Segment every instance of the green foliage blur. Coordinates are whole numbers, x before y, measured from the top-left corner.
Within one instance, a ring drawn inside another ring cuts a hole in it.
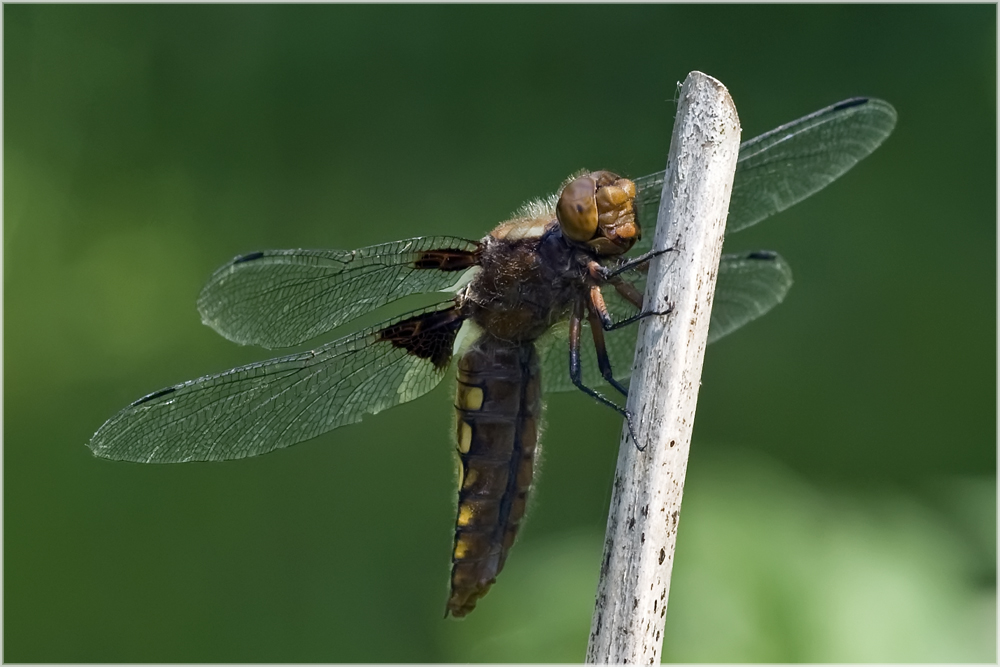
[[[851,95],[881,96],[900,112],[896,132],[878,151],[826,191],[728,242],[729,250],[778,249],[794,267],[796,283],[783,306],[707,351],[664,644],[666,661],[996,661],[996,6],[963,6],[130,6],[4,5],[4,660],[18,662],[581,661],[586,646],[621,419],[583,396],[561,394],[548,402],[545,457],[529,522],[498,583],[467,621],[443,621],[455,503],[450,382],[415,402],[287,450],[235,463],[145,466],[96,460],[85,445],[100,424],[132,400],[164,386],[269,356],[267,351],[232,345],[200,323],[194,300],[212,270],[240,252],[279,247],[351,248],[410,236],[442,233],[479,238],[528,198],[546,194],[581,166],[639,176],[665,166],[677,83],[695,68],[724,81],[737,104],[747,138]]]

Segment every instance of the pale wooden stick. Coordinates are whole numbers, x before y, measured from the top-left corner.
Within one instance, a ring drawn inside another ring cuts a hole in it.
[[[587,657],[587,663],[659,663],[673,558],[687,461],[713,298],[740,139],[739,119],[727,90],[719,81],[699,72],[690,73],[681,88],[654,241],[655,249],[675,248],[651,262],[644,302],[646,310],[660,311],[673,307],[670,315],[646,317],[640,325],[627,407],[635,417],[641,452],[624,431],[620,447]]]

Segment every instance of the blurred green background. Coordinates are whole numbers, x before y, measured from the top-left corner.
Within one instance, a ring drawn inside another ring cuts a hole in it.
[[[529,523],[496,587],[467,621],[443,621],[455,505],[450,382],[413,403],[284,451],[240,462],[149,467],[96,460],[84,444],[105,419],[148,391],[270,355],[229,343],[200,323],[194,300],[212,270],[240,252],[281,247],[351,248],[415,235],[448,234],[479,238],[528,198],[549,193],[578,168],[608,168],[633,177],[664,168],[678,82],[696,68],[723,80],[736,102],[747,138],[851,95],[882,96],[899,110],[898,128],[882,148],[826,191],[730,241],[728,250],[775,248],[791,262],[797,282],[783,306],[707,351],[663,652],[666,661],[996,661],[996,6],[47,6],[5,5],[4,15],[4,660],[19,662],[581,661],[586,645],[621,419],[580,395],[560,395],[549,400],[544,463]]]

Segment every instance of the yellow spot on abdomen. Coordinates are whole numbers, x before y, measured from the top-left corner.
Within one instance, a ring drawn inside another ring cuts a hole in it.
[[[478,470],[472,467],[465,476],[464,483],[460,483],[460,488],[467,489],[473,486],[478,478],[479,474]]]
[[[454,558],[459,559],[465,558],[469,550],[469,545],[464,539],[460,538],[456,540],[454,552]]]
[[[472,436],[472,428],[466,421],[460,421],[458,425],[458,442],[457,447],[459,452],[464,454],[469,452],[471,446]]]
[[[482,408],[484,397],[482,388],[473,386],[468,387],[460,385],[458,393],[458,402],[460,408],[471,411],[476,411]]]
[[[474,511],[472,506],[467,504],[460,506],[457,521],[457,526],[468,526],[474,516]]]

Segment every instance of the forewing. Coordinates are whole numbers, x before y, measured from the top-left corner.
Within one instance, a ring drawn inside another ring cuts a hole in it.
[[[641,237],[630,251],[630,255],[635,256],[640,255],[652,249],[652,243],[655,233],[665,171],[661,171],[649,175],[633,179],[637,189],[636,197],[633,204],[641,232]]]
[[[327,250],[272,250],[252,253],[236,258],[215,272],[201,293],[198,302],[203,321],[228,339],[243,344],[254,344],[269,348],[297,345],[402,297],[425,292],[446,291],[457,284],[465,271],[478,262],[479,243],[459,238],[439,236],[418,238],[382,244],[351,251]]]
[[[763,315],[783,300],[792,284],[791,271],[784,259],[776,253],[768,251],[758,251],[750,253],[723,255],[720,262],[707,342],[712,343]],[[563,323],[553,328],[539,344],[544,390],[550,392],[570,391],[576,389],[569,378],[568,344],[568,326]],[[615,379],[624,383],[630,376],[638,330],[638,323],[605,333],[606,347]],[[591,388],[607,384],[599,372],[588,321],[584,322],[581,337],[581,360],[584,383]],[[611,311],[612,298],[607,298],[611,288],[603,287]]]
[[[440,382],[447,370],[456,334],[463,320],[452,307],[441,310],[426,309],[340,339],[319,348],[229,370],[161,390],[133,403],[106,422],[88,443],[97,457],[147,463],[226,460],[258,455],[307,440],[338,427],[360,421],[364,414],[373,414],[425,394]]]
[[[727,234],[746,228],[812,195],[845,173],[859,161],[875,150],[892,133],[897,117],[894,108],[886,102],[875,98],[854,98],[840,102],[779,127],[741,144],[727,222]],[[634,179],[638,190],[635,205],[644,238],[633,248],[632,254],[640,254],[651,249],[665,171]]]
[[[875,150],[892,133],[897,117],[894,108],[886,102],[872,98],[855,98],[838,103],[775,129],[741,144],[727,222],[727,233],[735,232],[750,226],[810,196],[838,178]]]

